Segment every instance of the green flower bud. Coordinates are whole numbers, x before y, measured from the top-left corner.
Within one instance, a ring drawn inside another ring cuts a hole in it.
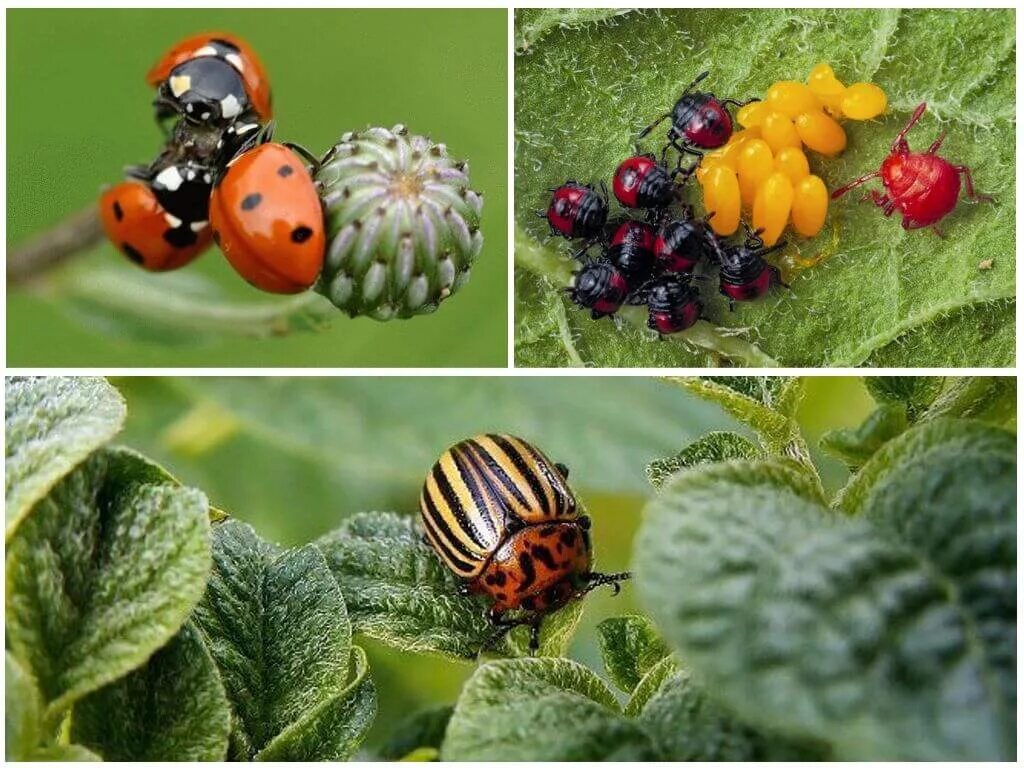
[[[324,203],[328,243],[324,268],[315,289],[352,317],[365,315],[381,320],[404,318],[433,311],[468,280],[470,266],[481,250],[483,239],[479,224],[483,196],[469,188],[468,164],[448,158],[446,147],[421,136],[410,136],[403,125],[391,129],[375,128],[345,134],[334,146],[315,175]]]

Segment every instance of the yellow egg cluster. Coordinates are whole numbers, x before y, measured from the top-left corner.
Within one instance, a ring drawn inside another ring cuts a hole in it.
[[[726,145],[704,156],[696,175],[701,186],[706,210],[715,212],[710,224],[718,235],[731,235],[739,228],[741,209],[752,212],[753,228],[764,230],[762,236],[766,246],[777,242],[788,222],[803,237],[812,237],[822,229],[828,209],[829,193],[820,177],[811,174],[804,148],[829,157],[840,154],[846,147],[846,133],[836,118],[867,120],[884,113],[887,102],[885,93],[875,84],[857,83],[848,87],[838,80],[830,66],[823,63],[813,68],[807,82],[780,81],[770,87],[765,100],[748,104],[738,111],[736,118],[743,130],[736,131]]]

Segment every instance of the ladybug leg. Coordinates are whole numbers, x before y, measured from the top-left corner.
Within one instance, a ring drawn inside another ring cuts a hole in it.
[[[663,121],[671,116],[671,112],[667,112],[658,118],[657,120],[646,127],[637,135],[637,141],[643,138],[648,134]]]
[[[947,136],[945,131],[939,135],[937,139],[933,142],[925,153],[931,155],[936,153],[939,149]]]
[[[965,166],[954,166],[953,170],[964,177],[967,198],[979,202],[994,202],[994,197],[983,193],[979,193],[974,189],[973,180],[970,169]]]
[[[284,146],[285,146],[299,154],[311,165],[313,174],[317,172],[321,166],[321,161],[316,157],[307,149],[301,145],[289,142],[284,142]]]
[[[742,102],[735,99],[723,99],[719,102],[723,105],[732,105],[738,107],[742,107],[747,105],[753,103],[761,101],[761,98],[755,97]]]

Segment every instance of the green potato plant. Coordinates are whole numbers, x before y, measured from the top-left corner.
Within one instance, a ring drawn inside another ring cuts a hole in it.
[[[643,612],[604,619],[597,627],[601,671],[566,657],[584,605],[578,601],[546,619],[539,653],[529,656],[525,631],[496,639],[479,598],[459,597],[454,579],[422,541],[414,517],[394,511],[362,511],[311,543],[290,547],[275,545],[137,452],[110,444],[126,417],[119,392],[102,379],[14,378],[6,386],[8,510],[6,541],[6,758],[13,760],[339,760],[360,758],[474,760],[1014,760],[1016,753],[1016,501],[1015,380],[1008,378],[872,378],[865,381],[878,406],[862,426],[826,434],[821,444],[855,469],[838,493],[829,493],[795,417],[806,385],[798,378],[667,379],[665,393],[706,399],[727,411],[744,432],[711,431],[646,469],[653,487],[634,546],[635,587]],[[378,689],[359,639],[397,649],[414,666],[424,653],[476,665],[455,701],[384,723],[386,738],[371,747],[363,742],[376,717]]]

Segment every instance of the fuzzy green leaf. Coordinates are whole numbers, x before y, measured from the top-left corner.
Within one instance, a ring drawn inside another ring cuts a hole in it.
[[[608,618],[597,625],[598,638],[606,671],[611,680],[624,692],[631,693],[647,673],[670,652],[654,627],[646,617],[636,615]]]
[[[256,759],[262,761],[338,761],[348,759],[361,744],[376,714],[376,690],[368,672],[366,653],[358,646],[352,646],[352,677],[348,687],[318,704],[272,740],[269,745],[256,755]]]
[[[6,615],[7,643],[33,674],[47,703],[46,718],[52,722],[73,702],[139,666],[177,632],[202,594],[211,565],[206,496],[195,490],[180,486],[156,465],[125,449],[100,449],[59,483],[19,527],[7,548],[6,567],[7,589]]]
[[[865,386],[876,401],[883,404],[903,405],[913,419],[920,413],[926,410],[943,388],[944,381],[943,377],[925,376],[870,376],[864,378]]]
[[[99,753],[108,761],[224,761],[227,752],[230,727],[230,708],[214,662],[195,628],[188,623],[170,642],[154,654],[143,667],[89,695],[75,705],[72,720],[72,735],[75,740]]]
[[[760,449],[746,438],[736,433],[720,431],[708,433],[687,446],[674,456],[654,461],[647,466],[646,471],[651,484],[656,488],[661,488],[674,474],[682,469],[703,464],[739,459],[754,459],[761,455]]]
[[[493,662],[480,667],[465,685],[455,708],[441,752],[441,760],[478,761],[551,761],[648,760],[656,757],[648,738],[638,726],[624,717],[610,689],[589,669],[567,659],[528,658]]]
[[[259,538],[249,525],[236,521],[225,521],[214,526],[213,549],[214,567],[206,594],[193,614],[219,670],[233,711],[230,755],[237,759],[252,759],[284,733],[291,732],[288,743],[297,743],[308,737],[295,725],[308,719],[310,711],[331,710],[350,685],[351,628],[344,600],[319,550],[313,545],[282,551]]]
[[[944,389],[934,400],[924,415],[923,420],[951,417],[978,419],[1000,424],[1016,418],[1017,382],[1014,377],[980,377],[950,377]]]
[[[6,539],[10,539],[16,527],[37,501],[45,496],[54,485],[94,450],[108,441],[120,430],[126,415],[125,403],[117,391],[102,379],[85,377],[13,377],[6,380],[5,408],[6,461],[5,498]]]
[[[821,446],[824,451],[844,462],[849,467],[854,470],[861,466],[885,443],[903,432],[908,427],[907,406],[901,403],[883,405],[878,408],[857,428],[843,428],[830,431],[821,438]]]
[[[387,741],[379,748],[377,758],[387,761],[409,760],[411,756],[436,758],[438,757],[448,723],[455,708],[449,704],[414,713],[394,725]]]
[[[709,466],[682,473],[649,504],[636,546],[635,563],[639,593],[668,640],[706,682],[706,689],[752,726],[793,738],[819,740],[833,749],[836,759],[1010,759],[1003,722],[1004,702],[989,684],[990,667],[968,602],[918,549],[899,541],[868,520],[840,516],[822,506],[805,487],[806,479],[772,461]],[[940,528],[955,515],[961,535],[973,540],[974,519],[963,519],[963,511],[942,507],[921,509],[922,517]]]
[[[853,194],[832,203],[824,231],[811,241],[796,237],[776,260],[787,270],[792,292],[778,290],[762,301],[742,303],[730,313],[712,278],[699,287],[716,336],[749,345],[746,355],[693,356],[694,364],[750,365],[751,352],[787,366],[889,365],[893,367],[943,365],[1008,366],[1014,362],[1013,307],[1015,292],[1015,28],[1013,10],[855,9],[654,9],[584,21],[574,12],[559,26],[555,11],[521,20],[515,74],[516,127],[515,219],[525,238],[516,242],[517,271],[531,271],[561,288],[571,267],[568,243],[549,236],[547,225],[532,213],[547,206],[548,189],[570,179],[608,182],[641,128],[669,109],[693,76],[708,68],[712,74],[702,86],[722,97],[762,96],[775,80],[804,80],[813,66],[827,60],[843,82],[872,81],[888,92],[890,112],[878,120],[845,123],[849,143],[842,156],[830,160],[809,152],[812,169],[831,189],[878,167],[917,103],[928,101],[930,110],[909,136],[912,148],[922,150],[943,130],[949,131],[942,155],[972,168],[977,188],[996,194],[995,205],[962,203],[943,223],[944,240],[926,231],[907,231]],[[593,348],[602,336],[613,346],[620,331],[609,321],[593,322],[561,298],[565,311],[594,326]],[[654,345],[635,344],[624,365],[658,366]],[[529,345],[530,360],[551,359],[539,346],[560,347],[557,334]],[[667,129],[663,124],[642,145],[656,151]],[[685,346],[689,331],[671,337],[664,345]],[[517,317],[531,309],[517,296]],[[696,200],[700,193],[693,184],[687,195]]]
[[[8,761],[28,760],[41,742],[40,724],[42,715],[42,702],[34,681],[31,676],[8,651],[5,655],[5,756]]]
[[[354,630],[406,651],[438,654],[458,659],[474,659],[486,647],[503,655],[525,655],[528,651],[528,634],[525,627],[514,630],[495,648],[498,632],[485,618],[487,603],[483,598],[458,595],[458,581],[436,555],[422,540],[422,531],[412,517],[384,512],[369,512],[356,515],[317,542],[345,597]],[[542,625],[540,654],[545,655],[562,655],[580,614],[580,603],[575,603],[546,618]]]

